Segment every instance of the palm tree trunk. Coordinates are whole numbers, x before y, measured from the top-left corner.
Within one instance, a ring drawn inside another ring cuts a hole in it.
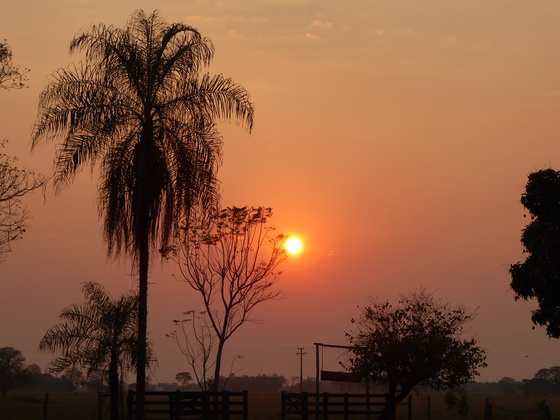
[[[136,392],[137,392],[136,405],[136,420],[144,420],[144,409],[146,382],[146,369],[147,359],[146,355],[147,331],[147,300],[148,278],[149,254],[149,246],[147,232],[140,244],[139,257],[139,295],[138,318],[138,338],[137,361]]]
[[[110,416],[111,420],[119,420],[120,418],[119,406],[120,390],[119,384],[118,365],[118,359],[119,355],[113,350],[111,354],[111,357],[109,369],[109,382],[110,404]]]
[[[147,342],[147,301],[149,266],[149,202],[147,188],[147,147],[148,142],[153,138],[153,130],[150,123],[143,129],[136,170],[138,175],[135,196],[134,222],[135,244],[138,250],[139,274],[138,332],[137,365],[136,390],[137,394],[135,420],[144,420],[145,392],[146,388]]]

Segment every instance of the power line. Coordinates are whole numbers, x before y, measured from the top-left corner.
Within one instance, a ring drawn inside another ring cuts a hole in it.
[[[294,349],[298,350],[300,348],[298,347],[238,347],[234,348],[231,348],[231,350],[294,350]]]

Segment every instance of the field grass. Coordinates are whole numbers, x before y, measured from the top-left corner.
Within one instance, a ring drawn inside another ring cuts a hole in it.
[[[47,406],[47,419],[52,420],[97,420],[97,394],[93,393],[50,393]],[[42,420],[44,417],[44,406],[45,394],[37,393],[22,393],[18,394],[8,395],[8,397],[0,398],[0,420]]]
[[[487,398],[495,407],[496,420],[539,420],[536,408],[544,399],[550,408],[553,420],[560,420],[560,396],[532,397],[517,395],[503,395],[469,394],[469,414],[465,417],[458,416],[453,412],[446,409],[443,399],[443,394],[427,394],[413,395],[412,402],[412,420],[483,420],[485,402]],[[47,420],[97,420],[97,394],[91,393],[51,393],[49,399],[47,409]],[[0,420],[42,420],[45,394],[35,393],[23,393],[10,395],[4,398],[0,398]],[[249,420],[280,420],[280,393],[249,393]],[[405,405],[399,408],[399,420],[407,420],[407,409]],[[333,419],[342,419],[341,415]],[[430,415],[427,414],[430,406]],[[356,417],[351,420],[360,420]]]
[[[412,404],[413,420],[451,420],[455,419],[476,420],[483,420],[485,403],[487,399],[493,406],[493,419],[500,420],[541,420],[536,407],[545,401],[549,407],[552,415],[552,419],[560,420],[560,396],[555,396],[539,397],[518,395],[480,394],[469,394],[469,413],[465,416],[459,416],[453,411],[447,409],[442,394],[435,393],[429,394],[413,395]],[[404,412],[404,407],[401,407],[401,418],[406,419]],[[428,416],[428,406],[430,406],[430,412],[431,416]]]

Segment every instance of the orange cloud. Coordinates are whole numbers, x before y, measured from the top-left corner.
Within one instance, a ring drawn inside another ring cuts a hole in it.
[[[330,22],[323,22],[319,20],[315,20],[307,27],[309,28],[320,27],[328,29],[331,29],[333,26],[334,25]]]

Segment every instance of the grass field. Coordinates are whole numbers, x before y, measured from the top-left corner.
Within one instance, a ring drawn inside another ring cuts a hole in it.
[[[507,395],[469,394],[469,413],[465,418],[457,415],[452,411],[447,410],[443,398],[443,394],[422,394],[420,395],[413,395],[412,406],[413,420],[450,420],[454,419],[483,420],[485,403],[487,399],[493,404],[493,419],[498,420],[540,420],[537,408],[544,400],[549,407],[552,415],[552,419],[560,420],[560,396],[537,397],[518,395]],[[402,406],[401,411],[401,418],[406,419],[404,412]],[[428,407],[430,404],[430,418],[428,415]]]
[[[476,420],[483,420],[485,402],[487,398],[495,407],[496,420],[540,420],[536,410],[537,405],[545,400],[551,411],[553,419],[560,420],[560,396],[538,397],[530,397],[518,395],[503,395],[469,394],[469,414],[465,417],[461,417],[446,409],[443,399],[443,394],[421,394],[412,396],[412,420],[451,420],[455,419]],[[47,408],[47,420],[97,420],[97,394],[89,393],[52,393],[49,397]],[[44,420],[44,403],[45,395],[37,393],[11,394],[4,398],[0,398],[0,420]],[[249,420],[280,420],[280,393],[250,393],[249,398]],[[407,411],[405,406],[401,406],[399,412],[399,420],[407,420]],[[342,419],[341,415],[332,419]],[[430,415],[427,414],[430,406]],[[356,416],[353,420],[359,420]],[[108,420],[108,415],[104,418]]]

